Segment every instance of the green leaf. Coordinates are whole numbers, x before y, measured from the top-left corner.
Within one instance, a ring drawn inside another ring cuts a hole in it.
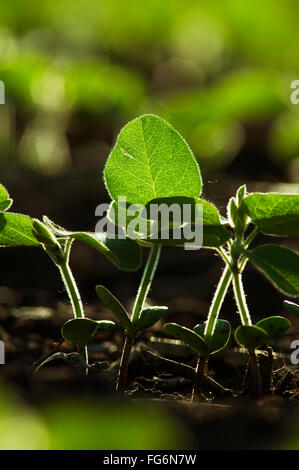
[[[285,306],[288,312],[294,314],[298,317],[299,317],[299,305],[294,303],[294,302],[289,301],[285,300],[284,303]]]
[[[202,205],[202,220],[203,224],[214,225],[221,225],[220,216],[215,206],[204,199],[200,199],[184,196],[173,196],[169,197],[161,197],[150,200],[145,206],[148,219],[158,220],[157,219],[156,215],[151,213],[151,206],[154,205],[163,206],[168,209],[175,205],[178,209],[178,214],[176,217],[176,213],[170,213],[173,217],[173,219],[169,218],[170,222],[176,224],[178,223],[183,224],[184,222],[195,223],[201,219],[199,210]],[[186,212],[184,214],[184,208],[186,208]]]
[[[255,326],[262,328],[267,333],[267,337],[264,344],[274,341],[281,337],[285,332],[285,331],[291,327],[290,321],[283,317],[279,316],[273,316],[260,320]]]
[[[190,198],[179,196],[180,197],[163,198],[155,199],[149,202],[146,206],[146,208],[150,208],[150,204],[165,204],[169,207],[173,204],[177,204],[180,209],[180,213],[182,217],[171,221],[169,232],[169,237],[163,239],[163,233],[168,234],[167,227],[161,228],[156,234],[155,239],[143,238],[144,241],[160,242],[161,244],[181,246],[186,243],[190,243],[194,240],[186,238],[182,229],[180,238],[175,237],[173,226],[179,227],[189,222],[188,226],[193,232],[195,223],[199,224],[201,218],[199,209],[202,207],[203,241],[202,247],[219,247],[228,241],[231,237],[231,232],[224,226],[222,224],[219,213],[214,205],[205,200]],[[187,213],[184,220],[184,206],[189,208]]]
[[[108,308],[112,311],[123,327],[127,331],[131,330],[132,324],[128,314],[124,307],[108,289],[101,285],[97,285],[95,289],[98,297],[104,304]]]
[[[255,193],[247,196],[243,201],[242,205],[244,205],[246,212],[261,231],[266,234],[282,236],[294,236],[299,235],[299,194],[260,193]]]
[[[227,216],[231,226],[234,227],[235,227],[238,216],[238,209],[235,198],[233,197],[231,197],[227,206]]]
[[[9,199],[9,195],[5,187],[0,183],[0,202]]]
[[[138,319],[134,324],[134,328],[138,331],[141,331],[151,327],[152,326],[157,322],[168,309],[168,307],[164,306],[152,306],[143,309]]]
[[[239,187],[236,194],[236,202],[238,207],[240,207],[241,204],[245,197],[246,197],[247,191],[246,185],[243,185]]]
[[[227,344],[229,340],[231,333],[231,327],[229,322],[225,320],[218,319],[216,323],[214,331],[212,336],[209,342],[205,337],[204,331],[205,331],[206,322],[196,325],[193,329],[193,331],[203,338],[209,346],[209,354],[213,354],[223,349]]]
[[[104,233],[98,233],[78,231],[69,231],[64,229],[51,221],[46,216],[42,219],[52,230],[57,236],[66,237],[77,240],[88,245],[92,248],[95,249],[103,254],[119,268],[123,270],[132,271],[137,270],[141,263],[141,250],[139,246],[135,241],[128,238],[123,239],[117,238],[111,238]]]
[[[0,204],[0,212],[4,212],[10,208],[13,202],[13,200],[12,199],[8,199],[4,201],[1,201]]]
[[[214,205],[203,199],[200,199],[196,202],[203,205],[203,247],[211,248],[215,247],[219,247],[226,243],[230,239],[232,235],[231,231],[225,227],[218,211]]]
[[[208,347],[204,339],[193,331],[187,328],[182,326],[175,323],[168,323],[163,326],[169,334],[182,341],[193,349],[199,354],[203,356],[207,356],[208,352]]]
[[[299,257],[295,252],[283,247],[269,244],[260,246],[250,251],[244,249],[240,249],[241,253],[245,255],[274,285],[279,290],[286,295],[294,297],[299,296]]]
[[[38,241],[43,244],[53,247],[57,246],[57,241],[55,237],[51,231],[47,228],[47,226],[38,220],[37,219],[33,219],[33,234]]]
[[[199,198],[202,187],[202,182],[199,168],[191,150],[183,137],[164,120],[154,115],[143,115],[130,122],[122,129],[106,164],[104,175],[107,188],[112,199],[116,201],[119,196],[125,196],[128,202],[136,204],[145,204],[151,200],[156,198],[174,196],[183,196]]]
[[[25,215],[16,213],[9,213],[8,212],[0,214],[0,246],[39,246],[40,244],[33,234],[33,219]]]
[[[241,204],[239,207],[237,204],[237,199],[233,197],[229,200],[229,202],[227,208],[227,214],[231,227],[235,228],[236,233],[239,234],[243,234],[246,228],[246,226],[248,222],[248,217],[246,213],[245,214],[244,206]],[[240,195],[239,193],[239,197],[242,197],[242,190]]]
[[[1,184],[0,185],[0,212],[3,212],[9,209],[10,206],[12,205],[13,201],[9,196],[9,195],[5,187]]]
[[[100,329],[104,329],[109,328],[115,326],[114,322],[110,321],[98,321],[86,318],[76,318],[68,321],[63,325],[61,330],[63,338],[70,344],[77,345],[84,345],[89,343],[96,332]]]
[[[265,341],[267,338],[267,333],[261,327],[251,325],[249,326],[242,325],[237,328],[235,332],[235,338],[238,344],[243,347],[247,348],[249,350],[253,350],[265,343]]]
[[[125,207],[123,204],[117,204],[116,201],[112,201],[107,212],[107,218],[113,223],[118,226],[122,228],[129,238],[133,238],[136,240],[140,240],[144,236],[151,233],[151,228],[154,222],[143,217],[142,211],[145,210],[143,205],[127,203]],[[134,221],[134,227],[130,226],[130,223]],[[141,226],[137,223],[137,217],[140,222]]]

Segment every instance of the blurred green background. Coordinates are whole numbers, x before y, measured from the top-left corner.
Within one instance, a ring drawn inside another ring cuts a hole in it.
[[[99,160],[106,156],[118,130],[127,120],[145,112],[156,113],[168,119],[188,140],[202,167],[207,173],[228,167],[234,158],[245,150],[246,159],[254,158],[254,153],[269,158],[285,178],[298,182],[299,164],[299,107],[290,103],[290,83],[298,77],[299,16],[296,0],[255,0],[248,2],[233,0],[185,0],[150,0],[145,2],[114,0],[46,0],[42,2],[13,0],[1,4],[0,25],[0,79],[5,82],[7,105],[0,108],[0,164],[3,170],[11,163],[45,175],[60,175],[78,168],[100,168]]]

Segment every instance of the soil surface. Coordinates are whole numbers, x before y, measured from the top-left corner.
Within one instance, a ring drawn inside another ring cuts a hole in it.
[[[98,334],[89,346],[89,361],[91,366],[87,377],[81,357],[75,349],[60,339],[60,327],[71,315],[70,308],[66,303],[58,302],[55,309],[42,306],[14,306],[17,295],[12,289],[2,288],[1,294],[2,304],[0,311],[0,335],[6,346],[6,365],[1,367],[1,383],[9,386],[36,408],[57,398],[64,399],[74,398],[82,400],[89,399],[113,401],[118,400],[153,402],[166,409],[184,424],[190,431],[192,448],[205,449],[254,449],[285,448],[298,427],[299,422],[298,391],[299,372],[289,362],[289,352],[285,346],[294,338],[295,329],[279,344],[275,345],[273,381],[263,397],[258,400],[251,399],[248,388],[243,382],[247,364],[247,355],[232,342],[231,346],[211,359],[209,365],[209,376],[221,384],[220,389],[203,382],[202,392],[194,403],[190,402],[196,358],[192,350],[176,341],[169,339],[162,328],[163,321],[139,337],[130,358],[128,383],[124,398],[114,392],[123,340],[122,332],[118,328]],[[110,312],[105,312],[98,303],[87,307],[86,316],[99,319],[112,319]],[[166,321],[182,321],[187,317],[178,311],[167,315]],[[259,356],[262,368],[267,362],[267,351],[261,351]],[[189,313],[189,324],[197,321],[196,315]],[[54,353],[56,358],[41,366]],[[180,303],[180,299],[173,299],[173,303]]]

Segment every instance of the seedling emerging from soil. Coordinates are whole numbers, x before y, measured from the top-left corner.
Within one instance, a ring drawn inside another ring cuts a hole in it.
[[[17,246],[33,246],[42,247],[58,268],[70,300],[74,318],[65,323],[62,328],[62,336],[68,343],[78,346],[83,352],[88,366],[87,345],[98,330],[114,326],[114,322],[108,321],[98,321],[86,318],[78,289],[69,264],[70,251],[74,240],[80,240],[102,253],[121,269],[134,270],[140,266],[140,247],[132,240],[128,239],[118,240],[108,240],[104,234],[96,234],[85,232],[70,232],[63,229],[52,222],[45,216],[44,223],[38,220],[22,214],[5,212],[10,206],[12,202],[4,186],[0,185],[0,246],[8,247]]]
[[[96,287],[97,295],[113,312],[123,327],[126,337],[121,362],[117,389],[123,389],[126,383],[129,356],[134,340],[139,332],[153,325],[165,311],[167,307],[156,307],[144,308],[145,301],[155,273],[162,245],[174,245],[183,246],[193,241],[184,231],[185,220],[177,220],[174,216],[164,223],[159,219],[152,216],[151,209],[155,204],[162,205],[170,211],[174,203],[180,210],[187,203],[190,209],[191,225],[195,225],[197,208],[204,206],[203,221],[206,227],[203,243],[206,246],[219,246],[230,238],[230,231],[222,225],[216,208],[207,202],[199,199],[202,188],[201,175],[195,159],[185,140],[164,119],[151,115],[144,115],[130,122],[122,129],[106,164],[104,176],[107,189],[112,199],[109,214],[110,219],[122,227],[129,236],[133,236],[140,244],[151,248],[132,312],[129,314],[110,292],[101,286]],[[132,231],[132,204],[140,216],[140,225],[136,224]],[[119,203],[119,199],[125,197],[127,203],[123,208]],[[177,229],[181,234],[177,237]]]
[[[235,332],[235,338],[240,346],[247,348],[250,359],[250,367],[253,380],[253,394],[257,396],[262,393],[262,386],[256,349],[278,339],[290,326],[290,322],[283,317],[273,316],[264,319],[253,325],[246,301],[242,280],[242,274],[248,260],[271,281],[272,285],[285,294],[292,297],[299,296],[299,256],[295,252],[280,246],[267,244],[249,250],[249,246],[259,232],[272,236],[292,236],[299,235],[299,195],[272,193],[259,193],[247,194],[245,186],[241,186],[237,192],[236,197],[230,199],[227,210],[228,219],[227,224],[232,232],[229,240],[217,249],[226,265],[213,299],[205,326],[195,327],[193,332],[178,325],[166,324],[165,329],[174,336],[184,341],[196,350],[200,356],[197,368],[199,374],[203,374],[204,366],[211,351],[211,344],[218,339],[219,324],[218,315],[229,286],[232,281],[236,302],[241,320],[241,324]],[[196,334],[201,338],[193,342]],[[296,311],[296,306],[292,303],[292,308]],[[227,327],[227,339],[230,334]],[[245,235],[249,229],[249,235]]]

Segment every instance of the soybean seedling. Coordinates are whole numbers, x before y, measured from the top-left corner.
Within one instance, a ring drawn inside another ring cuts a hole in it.
[[[195,223],[196,209],[203,204],[205,208],[203,218],[207,228],[203,242],[207,245],[218,245],[230,238],[230,232],[221,225],[219,214],[215,208],[207,202],[199,199],[202,188],[202,181],[199,168],[190,148],[180,134],[161,118],[151,115],[145,115],[131,121],[122,129],[106,164],[104,175],[105,183],[112,200],[108,213],[110,220],[119,225],[129,237],[134,238],[140,245],[149,247],[150,251],[132,311],[129,314],[116,298],[102,286],[96,286],[96,292],[105,305],[111,309],[122,326],[125,334],[125,340],[121,360],[117,389],[122,390],[125,386],[127,379],[128,362],[131,350],[136,337],[140,332],[156,323],[167,309],[166,307],[155,307],[143,308],[157,267],[162,245],[182,246],[192,242],[193,234],[187,236],[184,230],[186,219],[178,220],[172,211],[175,204],[180,214],[184,204],[189,205],[191,226]],[[157,214],[153,215],[151,208],[163,206],[170,217],[166,221],[162,221]]]
[[[290,322],[285,318],[278,316],[268,317],[253,325],[246,301],[242,279],[242,273],[249,260],[278,290],[289,296],[299,296],[299,257],[297,253],[284,247],[270,244],[262,245],[250,250],[249,246],[259,232],[272,236],[294,236],[299,235],[299,195],[293,194],[265,193],[258,193],[246,194],[246,187],[242,185],[237,192],[236,197],[230,199],[227,210],[228,224],[232,233],[225,246],[219,246],[218,251],[226,265],[213,299],[205,327],[201,332],[201,339],[209,345],[213,336],[217,331],[218,315],[229,286],[232,281],[235,298],[241,321],[241,325],[235,330],[235,338],[239,345],[246,348],[249,353],[250,367],[254,385],[253,390],[254,395],[259,396],[262,392],[262,385],[258,360],[256,353],[257,347],[266,345],[279,338],[290,326]],[[202,363],[207,360],[207,353],[203,348],[199,349]],[[176,336],[184,337],[177,328]],[[198,372],[202,373],[202,367],[198,367]],[[188,337],[184,338],[188,345]],[[246,237],[245,234],[249,229],[249,233]],[[169,325],[165,328],[169,330]]]
[[[69,264],[70,251],[74,240],[78,240],[87,244],[102,253],[120,269],[131,270],[139,269],[140,261],[140,248],[134,241],[127,238],[120,240],[110,240],[105,235],[79,231],[75,232],[68,231],[56,225],[45,216],[44,223],[26,215],[8,212],[3,212],[9,208],[12,202],[4,186],[0,185],[0,206],[1,210],[0,217],[0,247],[29,246],[42,247],[58,268],[72,307],[73,317],[62,326],[62,336],[68,343],[78,346],[83,353],[88,369],[88,361],[87,346],[97,331],[114,326],[114,322],[104,320],[100,321],[90,319],[85,317],[84,310],[78,288]]]

